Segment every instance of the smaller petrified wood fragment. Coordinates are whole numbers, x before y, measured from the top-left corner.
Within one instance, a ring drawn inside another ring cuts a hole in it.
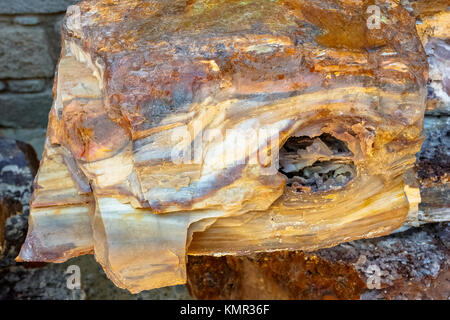
[[[32,186],[31,182],[36,174],[37,170],[39,164],[34,149],[28,144],[18,141],[0,136],[0,253],[3,249],[5,234],[5,230],[7,219],[13,215],[20,213],[28,213],[29,207],[29,202],[32,191]]]
[[[427,60],[411,15],[394,1],[380,1],[380,10],[387,18],[378,29],[368,29],[366,10],[371,1],[356,2],[339,0],[237,1],[192,1],[86,0],[71,8],[63,24],[63,47],[55,84],[55,99],[50,115],[45,149],[31,206],[30,231],[18,260],[59,262],[91,251],[115,284],[133,292],[186,282],[186,254],[217,255],[288,249],[314,250],[352,240],[389,234],[403,224],[411,207],[405,194],[404,173],[412,168],[423,139],[422,130],[426,96]]]
[[[418,20],[417,29],[427,55],[429,66],[428,97],[426,111],[428,115],[450,115],[450,13],[448,1],[444,0],[418,0],[411,3],[412,11]]]
[[[415,169],[420,182],[420,188],[421,200],[418,222],[425,223],[429,222],[450,221],[450,118],[447,117],[439,118],[430,117],[425,119],[425,131],[427,135],[421,151],[418,155],[418,161],[416,162]]]
[[[22,208],[20,204],[16,202],[11,203],[10,199],[0,199],[0,254],[2,253],[4,249],[5,233],[5,228],[7,220],[11,215],[16,214],[16,213],[21,211]]]
[[[419,181],[422,200],[416,221],[420,223],[446,221],[450,220],[450,184],[449,180],[450,168],[450,121],[448,117],[450,113],[450,13],[447,0],[415,0],[410,3],[408,8],[412,14],[416,16],[417,22],[416,28],[427,55],[429,66],[428,93],[426,113],[424,128],[427,136],[415,166],[415,171]]]

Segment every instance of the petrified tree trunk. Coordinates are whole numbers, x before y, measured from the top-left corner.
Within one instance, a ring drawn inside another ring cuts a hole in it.
[[[71,7],[63,25],[63,47],[55,84],[55,100],[50,114],[46,144],[31,205],[30,230],[18,260],[60,262],[77,255],[93,252],[115,284],[133,292],[186,282],[186,254],[222,255],[285,249],[313,250],[333,246],[346,241],[388,234],[402,226],[407,217],[417,216],[417,186],[405,183],[404,174],[412,167],[423,140],[422,133],[428,63],[411,15],[394,1],[380,1],[379,9],[384,18],[378,28],[368,28],[366,11],[370,1],[357,3],[335,0],[305,1],[147,1],[129,0],[117,2],[90,0]]]

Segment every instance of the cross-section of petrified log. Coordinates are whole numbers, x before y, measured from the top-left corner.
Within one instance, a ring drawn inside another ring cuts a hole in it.
[[[71,7],[63,25],[63,47],[55,84],[55,100],[50,114],[46,145],[33,196],[29,234],[18,259],[26,261],[63,261],[74,256],[91,252],[116,284],[133,292],[186,282],[186,254],[220,255],[284,249],[314,250],[351,240],[388,234],[403,224],[411,208],[405,193],[404,173],[412,167],[423,140],[422,132],[428,66],[425,53],[415,28],[415,19],[395,1],[379,1],[380,28],[369,27],[367,9],[372,1],[317,0],[257,1],[190,1],[90,0]]]

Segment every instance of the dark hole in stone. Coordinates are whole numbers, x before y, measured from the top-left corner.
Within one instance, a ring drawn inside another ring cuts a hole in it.
[[[350,150],[348,149],[346,144],[342,141],[338,139],[327,133],[325,133],[317,137],[320,139],[333,151],[337,153],[350,153]]]
[[[355,175],[355,167],[352,161],[353,155],[343,141],[337,139],[329,134],[325,133],[317,137],[312,138],[307,136],[293,137],[289,138],[280,150],[280,167],[279,171],[288,178],[287,187],[297,192],[318,192],[339,189],[344,187],[352,180]]]

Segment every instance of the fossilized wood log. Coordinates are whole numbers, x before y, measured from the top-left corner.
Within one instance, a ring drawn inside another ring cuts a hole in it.
[[[394,1],[380,2],[381,12],[389,18],[377,29],[367,29],[365,8],[370,4],[333,0],[309,1],[216,1],[108,1],[90,0],[71,7],[63,25],[63,48],[55,82],[55,100],[50,114],[46,144],[31,205],[30,230],[18,260],[59,262],[80,254],[92,252],[115,284],[133,292],[186,282],[186,254],[218,255],[287,249],[314,250],[352,240],[389,234],[404,223],[411,206],[405,194],[404,173],[412,167],[423,140],[422,132],[428,64],[412,16]]]

